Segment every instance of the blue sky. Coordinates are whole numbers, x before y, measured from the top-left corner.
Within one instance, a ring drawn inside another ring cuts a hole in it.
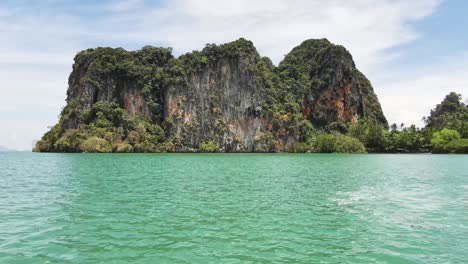
[[[414,31],[418,33],[419,37],[413,41],[403,45],[394,47],[395,51],[403,52],[405,55],[392,62],[396,65],[402,65],[406,67],[414,67],[423,64],[432,64],[434,59],[441,58],[458,53],[464,53],[468,48],[468,37],[467,32],[468,20],[465,15],[468,11],[468,2],[460,0],[447,0],[442,2],[433,12],[431,15],[423,19],[412,24]]]
[[[261,54],[270,57],[276,64],[295,46],[309,38],[326,38],[335,43],[344,45],[351,51],[359,69],[365,73],[371,81],[390,122],[423,125],[421,119],[450,91],[462,93],[466,99],[468,95],[468,19],[465,14],[468,10],[468,2],[460,0],[323,0],[245,0],[231,1],[185,0],[161,1],[129,0],[82,1],[60,0],[5,0],[0,2],[0,77],[2,81],[0,101],[0,145],[18,149],[30,149],[34,140],[39,139],[49,126],[56,123],[61,109],[65,104],[67,82],[74,56],[81,49],[99,46],[123,47],[127,49],[137,49],[146,45],[173,47],[176,54],[202,48],[206,43],[222,43],[244,37],[253,41]]]

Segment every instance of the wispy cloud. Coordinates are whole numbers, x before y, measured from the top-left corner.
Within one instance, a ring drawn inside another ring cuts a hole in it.
[[[221,43],[243,36],[254,41],[261,52],[277,62],[293,47],[308,38],[319,38],[326,37],[333,42],[342,44],[352,51],[359,66],[365,70],[370,69],[390,58],[389,49],[408,42],[417,38],[417,33],[412,30],[410,23],[429,15],[439,4],[438,0],[408,1],[369,1],[365,0],[353,1],[313,1],[307,0],[285,1],[278,0],[260,1],[241,0],[237,1],[221,0],[215,2],[206,0],[178,0],[169,2],[164,7],[151,11],[136,20],[135,36],[149,40],[163,40],[178,50],[189,50],[204,45],[207,41]]]
[[[430,114],[430,110],[434,108],[436,104],[440,103],[448,93],[453,92],[460,93],[468,99],[468,75],[466,74],[468,67],[468,53],[464,53],[448,57],[434,62],[430,65],[422,66],[412,71],[410,76],[406,73],[399,73],[397,69],[393,69],[393,74],[401,77],[398,79],[391,79],[388,76],[376,82],[376,86],[379,87],[380,94],[379,98],[383,106],[386,115],[391,123],[397,123],[416,124],[420,126],[424,125],[422,118]]]
[[[236,1],[224,0],[213,1],[205,0],[182,0],[166,1],[155,7],[142,0],[117,0],[103,2],[97,6],[80,5],[82,10],[97,9],[99,15],[84,16],[81,12],[72,11],[51,6],[42,7],[39,14],[35,14],[27,5],[18,7],[0,24],[9,37],[11,45],[19,44],[22,49],[46,49],[50,47],[56,49],[73,49],[88,43],[111,43],[124,46],[137,43],[160,43],[172,46],[180,53],[203,47],[207,42],[221,43],[244,37],[253,40],[261,52],[277,62],[293,47],[308,38],[317,38],[328,37],[331,41],[344,45],[351,50],[361,68],[369,69],[391,57],[388,50],[417,38],[417,33],[412,30],[410,23],[431,14],[440,2],[439,0],[390,1],[384,0],[367,0],[347,1],[339,0],[325,1],[297,0],[293,1],[273,0],[240,0]]]

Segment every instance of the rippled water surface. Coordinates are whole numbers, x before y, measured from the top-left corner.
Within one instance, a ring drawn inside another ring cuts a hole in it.
[[[468,259],[468,155],[380,155],[206,154],[141,154],[127,155],[0,153],[0,263],[299,263],[466,263]]]

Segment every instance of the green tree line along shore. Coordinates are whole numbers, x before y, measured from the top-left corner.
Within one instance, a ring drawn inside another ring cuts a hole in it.
[[[342,124],[339,129],[334,130],[329,127],[322,129],[314,128],[310,122],[304,120],[299,124],[300,136],[300,141],[287,152],[304,153],[428,153],[468,153],[468,105],[463,104],[461,95],[452,92],[439,104],[432,110],[429,116],[424,118],[426,126],[420,129],[414,125],[392,124],[388,129],[383,125],[371,120],[362,120],[354,124]],[[178,138],[166,139],[164,130],[161,126],[152,123],[140,116],[131,116],[115,103],[98,102],[86,113],[82,113],[89,122],[76,129],[68,130],[59,140],[54,143],[54,148],[60,151],[67,152],[129,153],[136,152],[148,153],[159,152],[175,152],[175,147],[178,143]],[[199,145],[198,152],[218,152],[217,146],[211,140]],[[40,140],[33,151],[48,150],[47,141]],[[280,152],[279,145],[272,140],[270,147],[263,152]],[[45,135],[45,138],[53,136],[61,126],[57,125]],[[124,130],[130,131],[126,139],[122,140],[120,134]],[[166,127],[172,126],[170,120],[166,120],[161,124]]]

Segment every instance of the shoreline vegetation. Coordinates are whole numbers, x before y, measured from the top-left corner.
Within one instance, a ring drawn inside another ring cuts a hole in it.
[[[303,140],[297,143],[290,149],[286,151],[280,151],[278,146],[267,151],[243,152],[231,152],[235,153],[364,153],[381,154],[390,153],[413,154],[445,154],[449,153],[460,154],[468,154],[468,105],[463,104],[461,95],[452,92],[439,104],[431,111],[430,116],[423,118],[426,124],[425,128],[418,128],[414,125],[409,126],[393,124],[387,130],[384,126],[371,121],[363,121],[349,125],[346,134],[339,131],[315,129],[312,125],[308,124]],[[175,142],[165,142],[161,144],[148,146],[142,139],[148,137],[146,130],[132,131],[128,141],[114,141],[112,132],[106,132],[102,124],[112,124],[105,116],[121,115],[121,119],[138,120],[138,117],[131,117],[122,109],[112,104],[98,104],[94,108],[98,117],[88,130],[96,131],[93,136],[88,136],[89,131],[77,130],[69,132],[56,143],[57,152],[115,153],[230,153],[228,152],[220,152],[215,143],[210,141],[200,144],[198,150],[178,152],[174,150]],[[33,151],[38,152],[52,152],[44,150],[43,142],[39,141]]]

